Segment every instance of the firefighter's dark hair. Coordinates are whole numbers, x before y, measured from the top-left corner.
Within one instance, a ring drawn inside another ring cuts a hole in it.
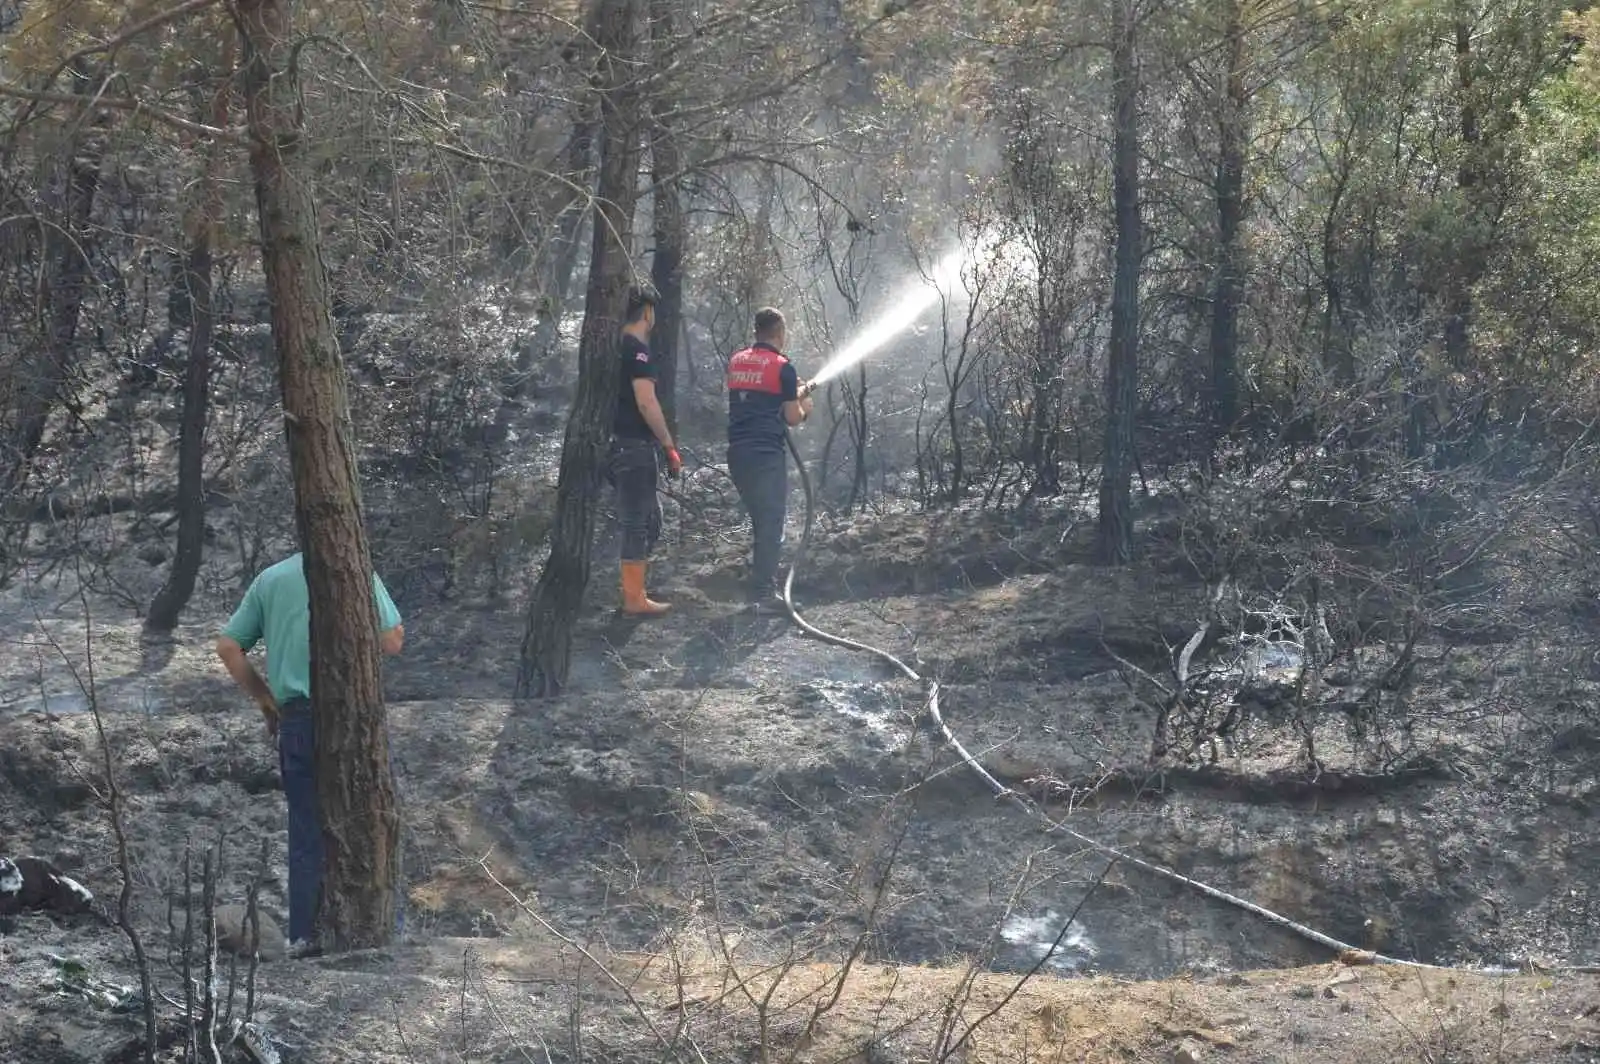
[[[769,341],[775,339],[784,328],[787,320],[780,311],[772,307],[764,307],[756,312],[754,319],[754,336],[757,341]]]
[[[639,286],[632,286],[629,291],[627,300],[625,321],[630,324],[640,320],[646,307],[654,307],[657,302],[657,296],[655,292],[645,287]]]

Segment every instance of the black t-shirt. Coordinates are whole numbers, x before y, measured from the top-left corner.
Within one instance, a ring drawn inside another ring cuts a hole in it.
[[[620,438],[655,440],[655,435],[640,413],[634,393],[633,382],[639,379],[656,380],[656,370],[647,345],[632,335],[624,332],[618,346],[621,371],[613,435]]]
[[[769,344],[759,342],[734,354],[729,360],[727,374],[729,401],[728,446],[748,452],[782,452],[787,425],[782,414],[782,404],[798,399],[798,380],[795,368],[783,354]]]

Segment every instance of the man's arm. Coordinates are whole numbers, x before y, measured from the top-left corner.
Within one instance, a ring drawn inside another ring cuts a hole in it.
[[[812,401],[810,397],[810,385],[801,386],[798,381],[796,372],[791,364],[783,367],[780,374],[780,380],[784,395],[784,401],[781,410],[788,427],[796,427],[808,418],[812,410]]]
[[[636,377],[632,382],[633,394],[640,413],[662,447],[670,452],[675,447],[656,393],[654,380],[647,377]]]
[[[244,648],[231,636],[221,634],[216,641],[216,653],[235,682],[257,705],[265,718],[269,734],[276,734],[279,708],[267,684],[251,663]]]
[[[216,653],[235,682],[261,709],[268,718],[269,731],[275,729],[277,706],[269,687],[253,666],[246,655],[262,638],[265,619],[259,584],[253,581],[236,609],[222,629],[216,643]]]

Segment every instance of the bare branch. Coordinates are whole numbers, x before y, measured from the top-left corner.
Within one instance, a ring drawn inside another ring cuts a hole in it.
[[[40,103],[75,106],[94,105],[127,112],[136,117],[145,116],[170,127],[199,136],[211,138],[230,144],[243,145],[248,143],[247,131],[242,128],[221,128],[183,118],[138,99],[102,96],[92,99],[77,95],[24,89],[10,84],[0,83],[0,96]]]

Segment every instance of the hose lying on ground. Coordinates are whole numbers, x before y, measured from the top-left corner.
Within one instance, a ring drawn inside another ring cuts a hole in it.
[[[1393,965],[1435,970],[1461,970],[1494,975],[1518,974],[1526,969],[1511,967],[1464,968],[1426,963],[1366,951],[1266,909],[1250,901],[1135,856],[1080,833],[1049,814],[1029,797],[1001,783],[966,749],[945,721],[940,708],[940,691],[938,682],[926,680],[907,664],[882,648],[825,631],[808,622],[794,605],[792,595],[795,573],[805,559],[814,525],[815,499],[809,475],[791,434],[786,434],[788,448],[798,468],[805,498],[804,530],[780,592],[782,601],[793,622],[806,633],[824,642],[877,656],[926,689],[926,712],[930,723],[966,766],[973,770],[997,796],[1046,824],[1050,832],[1058,832],[1104,855],[1243,910],[1362,963]],[[1542,966],[1546,971],[1600,974],[1600,965]]]

